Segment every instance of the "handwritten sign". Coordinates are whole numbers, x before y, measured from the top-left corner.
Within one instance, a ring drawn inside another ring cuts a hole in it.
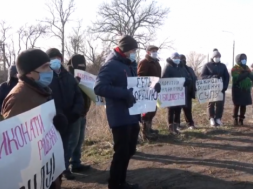
[[[1,188],[8,189],[49,189],[51,184],[65,169],[63,149],[62,143],[60,135],[53,125],[52,120],[56,113],[55,108],[54,101],[50,101],[29,111],[0,122],[0,178]]]
[[[87,72],[80,70],[75,69],[75,76],[77,76],[81,78],[81,80],[79,84],[79,86],[86,95],[94,102],[98,105],[105,105],[105,101],[104,98],[101,97],[96,95],[94,92],[94,88],[96,79],[96,76]]]
[[[223,88],[223,84],[222,79],[210,78],[212,79],[197,80],[196,83],[196,87],[197,91],[196,94],[197,98],[200,103],[212,102],[221,101],[223,100],[223,93],[221,92]]]
[[[133,88],[133,94],[136,100],[136,103],[133,107],[129,108],[129,114],[131,115],[135,115],[148,112],[154,112],[156,109],[156,105],[158,97],[158,93],[154,90],[154,87],[157,82],[159,82],[159,78],[157,77],[129,77],[127,78],[128,82],[128,89]]]
[[[161,108],[185,105],[185,88],[183,85],[185,81],[185,78],[163,78],[161,79],[160,80],[161,88],[161,92],[159,93],[158,102],[158,107]]]

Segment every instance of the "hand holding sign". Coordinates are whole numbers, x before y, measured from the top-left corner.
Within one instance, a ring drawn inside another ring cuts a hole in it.
[[[136,102],[136,100],[134,96],[133,95],[133,88],[129,88],[131,89],[128,89],[129,93],[129,99],[128,97],[127,102],[128,108],[129,108],[133,107]]]

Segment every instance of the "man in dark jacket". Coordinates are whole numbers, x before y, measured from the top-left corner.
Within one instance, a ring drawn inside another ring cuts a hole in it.
[[[139,62],[137,72],[138,76],[148,76],[161,77],[161,67],[158,58],[157,54],[159,48],[155,46],[151,45],[147,47],[147,53],[145,57],[146,58]],[[150,112],[142,114],[142,119],[143,131],[142,129],[143,136],[145,139],[152,140],[157,138],[158,130],[153,130],[152,127],[152,121],[155,115],[156,115],[156,111],[154,112]],[[155,90],[159,93],[161,89],[160,83],[158,83],[155,88],[157,89]]]
[[[31,49],[21,53],[17,59],[17,66],[19,81],[13,89],[4,100],[2,110],[2,114],[5,120],[12,117],[30,110],[45,103],[49,100],[51,100],[51,90],[48,86],[51,82],[53,78],[53,73],[50,67],[49,58],[46,53],[38,49]],[[56,122],[54,122],[55,127],[60,133],[64,132],[65,126],[67,121],[63,115],[59,114],[54,117],[59,121],[61,118],[60,124],[56,124]],[[61,176],[54,181],[50,187],[50,189],[61,189]]]
[[[73,153],[71,158],[72,172],[78,172],[83,171],[83,170],[85,166],[87,170],[88,169],[91,167],[87,165],[84,165],[80,166],[81,162],[81,158],[82,146],[84,142],[85,136],[86,116],[89,110],[91,103],[91,101],[89,97],[81,90],[82,96],[84,101],[83,114],[81,118],[81,125],[80,132],[79,141]],[[74,77],[74,69],[78,69],[84,71],[86,70],[86,61],[84,56],[79,54],[77,54],[72,56],[67,65],[68,65],[68,70]],[[80,79],[79,77],[76,78],[79,84],[80,81]],[[81,167],[81,171],[80,169]]]
[[[222,124],[221,119],[223,114],[225,98],[225,91],[227,90],[229,83],[230,76],[229,75],[226,65],[220,62],[221,55],[218,49],[214,49],[213,52],[211,59],[211,62],[208,63],[204,65],[201,76],[202,79],[216,78],[218,79],[222,78],[223,84],[222,94],[223,92],[224,94],[223,101],[211,102],[209,102],[208,107],[208,109],[210,124],[212,127],[217,126],[221,126]],[[215,109],[216,106],[216,111]]]
[[[136,50],[138,47],[136,40],[129,36],[123,36],[119,42],[118,47],[113,50],[107,58],[105,63],[102,67],[97,77],[94,90],[97,96],[98,95],[106,98],[106,112],[109,125],[112,130],[114,145],[114,151],[115,151],[111,165],[110,172],[110,176],[108,186],[109,189],[130,189],[139,188],[138,185],[131,185],[126,182],[126,174],[130,158],[135,154],[140,126],[139,128],[140,115],[129,115],[129,108],[133,106],[136,101],[131,89],[127,89],[127,77],[137,76],[131,64],[131,63],[135,61],[136,54]]]
[[[18,82],[17,74],[17,70],[15,65],[12,65],[8,70],[8,77],[7,81],[4,82],[0,84],[0,113],[1,111],[2,104],[5,98],[12,89]]]
[[[163,78],[185,78],[184,88],[185,87],[190,87],[192,84],[192,80],[190,75],[187,71],[185,67],[181,62],[180,59],[180,55],[176,52],[172,54],[170,58],[167,59],[167,64],[163,72],[162,77]],[[182,106],[175,106],[173,107],[169,107],[168,110],[168,117],[169,131],[173,134],[179,134],[178,129],[180,125],[180,118],[181,110]],[[187,92],[185,93],[186,99],[188,98],[187,95],[188,95]]]
[[[84,103],[81,92],[79,88],[76,80],[62,65],[62,56],[59,50],[54,48],[51,48],[46,52],[50,59],[50,66],[53,71],[53,79],[49,87],[52,89],[52,96],[55,101],[56,111],[63,114],[67,117],[69,123],[67,132],[62,136],[64,151],[66,169],[63,174],[66,179],[71,180],[75,179],[74,175],[70,172],[69,166],[70,162],[69,161],[72,156],[75,149],[78,144],[79,140],[81,125],[81,119],[83,112]],[[77,168],[82,171],[87,169],[87,167],[81,164]]]
[[[194,71],[191,67],[187,66],[186,62],[186,58],[185,55],[180,55],[180,59],[182,64],[185,68],[189,75],[190,75],[192,82],[191,86],[188,87],[186,98],[186,106],[183,106],[183,110],[185,119],[188,127],[190,129],[195,129],[195,127],[192,115],[192,99],[195,99],[196,85],[197,76],[195,75]]]

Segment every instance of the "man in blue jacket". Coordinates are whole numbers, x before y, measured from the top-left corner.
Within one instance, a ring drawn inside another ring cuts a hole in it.
[[[214,127],[223,125],[222,124],[221,119],[223,114],[225,98],[225,93],[228,87],[230,78],[226,65],[220,62],[221,55],[218,49],[214,49],[213,52],[211,59],[211,62],[208,63],[204,65],[201,76],[202,79],[216,78],[218,79],[222,78],[223,84],[222,94],[223,93],[224,93],[223,97],[223,101],[211,102],[209,102],[208,107],[209,118],[210,122],[210,126]]]
[[[94,90],[97,95],[105,97],[106,101],[106,112],[109,125],[112,130],[114,145],[114,154],[110,169],[110,176],[108,186],[109,189],[139,189],[138,185],[131,185],[126,182],[126,174],[130,158],[135,154],[138,137],[140,129],[139,123],[140,119],[140,115],[129,115],[129,108],[133,106],[136,101],[131,89],[127,89],[127,77],[132,77],[137,76],[135,71],[132,66],[132,64],[135,60],[136,56],[136,50],[138,47],[136,40],[130,36],[123,36],[119,42],[118,47],[114,49],[108,57],[105,63],[101,68],[97,78]]]

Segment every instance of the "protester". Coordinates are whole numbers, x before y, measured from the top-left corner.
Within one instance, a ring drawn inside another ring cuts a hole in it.
[[[114,154],[110,169],[110,177],[108,181],[108,188],[111,189],[139,189],[138,185],[130,185],[126,180],[127,167],[131,158],[135,153],[140,128],[139,123],[140,119],[140,115],[129,115],[129,108],[133,106],[136,103],[135,98],[132,93],[132,89],[127,89],[127,77],[137,76],[131,64],[136,58],[136,50],[138,47],[136,40],[130,36],[126,35],[121,38],[118,45],[107,58],[105,64],[101,68],[97,77],[94,90],[97,96],[98,95],[106,98],[106,112],[109,125],[112,130],[114,145]]]
[[[0,113],[1,111],[2,104],[5,98],[12,89],[18,82],[17,74],[17,70],[15,65],[12,65],[8,70],[8,77],[7,81],[4,82],[0,84]]]
[[[176,52],[175,52],[167,59],[167,63],[162,75],[162,78],[177,78],[181,77],[185,78],[184,88],[185,86],[186,88],[191,86],[193,81],[192,81],[191,77],[187,71],[186,70],[184,66],[181,62],[180,59],[180,55]],[[180,133],[178,131],[180,124],[180,118],[181,110],[182,106],[176,106],[172,107],[168,107],[168,118],[169,130],[172,134],[176,134]],[[188,95],[187,92],[185,93],[186,99],[188,98],[187,95]]]
[[[186,106],[183,106],[183,109],[185,120],[189,129],[195,129],[195,126],[192,115],[192,99],[195,99],[196,88],[196,84],[197,77],[194,72],[194,71],[191,67],[187,66],[186,58],[185,55],[180,55],[180,59],[182,64],[183,65],[190,76],[192,81],[191,86],[188,87],[186,93],[187,91],[186,100]]]
[[[46,102],[51,99],[51,90],[48,86],[51,82],[53,77],[53,73],[50,67],[49,58],[46,53],[38,49],[31,49],[21,53],[17,59],[17,66],[19,81],[5,99],[2,106],[2,114],[5,119],[12,117],[30,110],[45,103]],[[64,132],[67,121],[62,114],[57,114],[54,119],[60,120],[60,124],[55,124],[56,129],[61,133]],[[51,185],[50,189],[61,189],[61,179],[59,176]]]
[[[223,95],[223,100],[221,101],[213,102],[209,102],[208,107],[208,112],[209,116],[210,124],[212,127],[221,126],[222,124],[221,120],[222,118],[224,107],[225,97],[225,93],[228,87],[230,78],[226,65],[220,62],[221,55],[218,49],[214,49],[213,52],[211,59],[211,62],[208,63],[204,65],[201,76],[202,79],[206,79],[213,78],[222,79],[223,83],[223,87],[222,91]]]
[[[62,65],[63,60],[62,55],[58,49],[52,48],[46,52],[50,59],[50,66],[53,71],[53,80],[49,86],[52,90],[52,96],[55,101],[56,111],[63,114],[67,117],[69,125],[68,124],[67,132],[62,136],[64,151],[66,169],[63,174],[66,179],[71,180],[75,179],[75,177],[70,170],[69,167],[70,162],[69,161],[72,156],[74,151],[78,144],[80,136],[80,131],[82,127],[81,123],[82,117],[84,112],[83,111],[84,103],[81,92],[78,86],[78,82],[76,80]],[[80,164],[73,167],[73,171],[80,172],[87,170],[90,167],[88,166]]]
[[[238,54],[236,57],[236,63],[237,63],[232,69],[231,73],[233,81],[232,88],[232,98],[234,105],[234,116],[233,114],[234,120],[234,125],[238,125],[238,118],[239,116],[239,124],[243,126],[243,121],[245,117],[246,110],[246,106],[252,104],[251,92],[253,76],[250,69],[246,64],[247,62],[247,58],[246,54]],[[240,115],[238,116],[239,111],[240,109]]]
[[[146,58],[139,62],[137,72],[138,72],[138,76],[148,76],[161,77],[161,67],[157,56],[158,50],[159,48],[155,46],[152,45],[147,48],[147,53],[145,57]],[[145,139],[152,140],[157,139],[158,130],[153,130],[152,127],[152,121],[155,115],[156,115],[156,111],[152,112],[150,112],[142,114],[142,123],[143,127],[142,130],[143,136]],[[156,92],[160,93],[161,89],[160,83],[157,83],[155,87]]]
[[[79,170],[81,163],[81,158],[82,146],[84,142],[85,136],[86,120],[86,116],[89,110],[91,103],[91,101],[89,97],[81,90],[82,95],[84,102],[83,110],[83,114],[81,117],[81,124],[79,140],[77,145],[72,155],[70,164],[72,165],[72,172],[79,172]],[[84,71],[86,70],[86,61],[84,56],[79,54],[77,54],[72,56],[67,65],[68,65],[68,70],[74,77],[74,69],[78,69]],[[76,77],[76,78],[79,84],[81,78],[80,77]],[[83,165],[80,167],[86,166],[86,168],[87,168],[91,167],[87,165]]]

